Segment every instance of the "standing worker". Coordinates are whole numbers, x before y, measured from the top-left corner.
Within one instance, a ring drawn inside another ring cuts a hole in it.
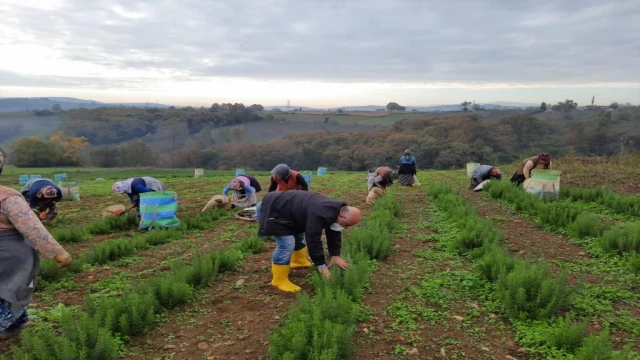
[[[494,179],[501,180],[502,178],[501,170],[497,167],[490,165],[480,165],[473,171],[471,179],[470,189],[474,189],[482,183],[487,180]]]
[[[30,206],[19,192],[8,187],[0,186],[0,341],[18,334],[28,320],[27,308],[36,286],[36,278],[38,274],[40,257],[54,259],[64,266],[68,266],[72,260],[69,254],[51,235],[31,210]]]
[[[416,168],[416,160],[411,154],[408,148],[400,159],[399,163],[400,163],[398,171],[399,176],[398,181],[401,185],[408,186],[415,186],[415,177],[417,173]]]
[[[537,169],[543,169],[548,170],[552,168],[551,157],[549,153],[543,153],[539,155],[534,157],[528,158],[522,161],[519,168],[516,172],[512,177],[510,181],[515,184],[519,186],[523,184],[525,180],[531,177],[532,170]]]
[[[255,177],[248,175],[241,175],[236,177],[223,189],[222,194],[226,197],[228,197],[229,190],[234,192],[230,201],[232,204],[231,209],[236,206],[245,208],[256,206],[257,200],[257,192],[262,191],[261,185]]]
[[[32,209],[38,211],[41,220],[46,220],[55,221],[57,216],[57,208],[56,203],[62,199],[62,191],[54,182],[49,179],[34,179],[27,182],[21,190],[21,193]]]
[[[380,197],[386,194],[386,188],[392,185],[394,180],[398,178],[399,174],[395,171],[388,167],[379,167],[373,170],[369,170],[368,177],[368,197],[367,195],[366,203],[370,205],[374,203]]]
[[[272,270],[273,278],[271,284],[282,291],[291,292],[299,291],[300,287],[290,282],[288,276],[298,244],[295,235],[305,233],[311,259],[318,269],[326,278],[330,277],[329,267],[336,265],[344,270],[350,265],[340,257],[341,243],[341,231],[345,228],[357,224],[360,220],[361,214],[359,209],[349,206],[344,202],[332,199],[316,193],[296,190],[284,192],[277,191],[268,193],[258,205],[256,216],[259,222],[258,236],[274,236],[276,241],[276,248],[272,257]],[[328,265],[325,264],[325,256],[321,238],[323,229],[327,240],[327,246],[331,259]]]
[[[131,202],[136,209],[138,218],[140,218],[140,194],[156,191],[160,192],[166,190],[165,186],[159,180],[152,177],[138,177],[134,178],[130,178],[124,181],[115,182],[112,188],[114,193],[125,193],[128,195]]]
[[[298,171],[292,170],[285,164],[277,164],[271,172],[271,183],[268,192],[278,191],[299,190],[308,191],[308,184],[302,175]]]

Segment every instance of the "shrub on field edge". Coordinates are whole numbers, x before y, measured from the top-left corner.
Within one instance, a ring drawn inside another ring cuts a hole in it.
[[[598,240],[598,244],[606,251],[615,251],[621,254],[626,252],[633,253],[640,253],[640,222],[634,223],[624,223],[616,225],[604,232]]]

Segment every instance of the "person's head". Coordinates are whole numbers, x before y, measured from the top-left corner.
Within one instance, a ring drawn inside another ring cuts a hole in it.
[[[291,170],[288,165],[284,164],[279,164],[274,167],[274,168],[271,172],[271,173],[277,180],[281,179],[286,180],[290,177],[291,173]]]
[[[355,225],[359,223],[361,219],[361,213],[359,209],[355,207],[345,206],[341,210],[339,215],[336,221],[341,227],[346,228]]]
[[[411,156],[411,153],[409,149],[406,149],[404,153],[405,156]]]
[[[551,155],[548,153],[541,153],[538,157],[539,163],[543,165],[549,165],[551,161]]]
[[[490,171],[490,176],[495,177],[501,175],[501,170],[497,167],[493,167]]]
[[[242,182],[237,179],[233,179],[229,184],[229,188],[233,190],[241,190],[242,188]]]
[[[52,186],[44,186],[40,191],[41,196],[45,198],[53,198],[57,197],[57,190]]]
[[[113,192],[116,193],[123,193],[127,191],[127,186],[125,182],[123,181],[118,181],[120,182],[115,182],[112,188]]]
[[[399,173],[396,171],[392,171],[388,173],[388,175],[389,179],[394,180],[398,179],[399,177]]]

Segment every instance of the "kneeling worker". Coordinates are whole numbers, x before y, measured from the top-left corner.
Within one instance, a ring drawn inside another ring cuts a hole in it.
[[[344,270],[350,265],[340,257],[341,243],[341,231],[345,228],[357,224],[360,220],[361,214],[359,209],[349,206],[343,201],[335,200],[313,192],[294,190],[284,192],[277,191],[268,193],[258,205],[256,211],[256,217],[259,222],[258,236],[273,236],[276,241],[276,248],[272,257],[272,270],[273,278],[271,284],[282,291],[293,292],[299,291],[300,287],[290,282],[288,276],[290,268],[303,267],[310,267],[311,263],[306,259],[307,249],[313,263],[325,277],[330,278],[329,266],[336,265]],[[321,239],[323,229],[326,235],[328,251],[331,258],[329,265],[325,264],[325,256]],[[295,235],[304,233],[306,238],[306,244],[298,239],[304,239]]]
[[[478,186],[485,181],[492,179],[501,180],[502,176],[501,171],[498,167],[495,167],[491,165],[480,165],[473,171],[471,179],[470,189],[474,189]]]

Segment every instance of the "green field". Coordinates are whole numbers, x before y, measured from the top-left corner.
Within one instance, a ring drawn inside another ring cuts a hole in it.
[[[234,172],[205,170],[205,177],[193,179],[193,169],[25,169],[7,168],[0,178],[0,183],[18,188],[18,174],[38,174],[44,177],[63,172],[80,181],[80,201],[61,201],[59,223],[47,226],[74,258],[72,269],[59,269],[49,260],[43,260],[36,293],[29,309],[33,325],[16,339],[0,343],[0,359],[245,359],[319,359],[309,351],[317,350],[326,359],[375,359],[428,358],[467,359],[637,359],[640,348],[640,258],[636,230],[640,220],[640,198],[629,194],[563,185],[560,201],[544,202],[505,182],[493,182],[483,194],[468,191],[468,179],[464,171],[420,171],[420,187],[393,187],[374,207],[366,204],[366,172],[332,172],[322,177],[313,175],[310,189],[362,208],[364,223],[346,231],[342,254],[353,266],[345,271],[332,270],[332,281],[323,281],[313,269],[293,269],[289,278],[304,289],[299,296],[279,292],[270,285],[270,257],[276,243],[256,237],[257,225],[232,218],[233,210],[200,213],[200,209],[234,177]],[[128,202],[127,196],[110,192],[113,181],[135,176],[155,176],[178,195],[180,228],[137,234],[135,219],[124,217],[102,219],[101,209],[112,204]],[[566,160],[557,162],[579,185],[593,169]],[[266,192],[269,172],[247,172],[257,176]]]

